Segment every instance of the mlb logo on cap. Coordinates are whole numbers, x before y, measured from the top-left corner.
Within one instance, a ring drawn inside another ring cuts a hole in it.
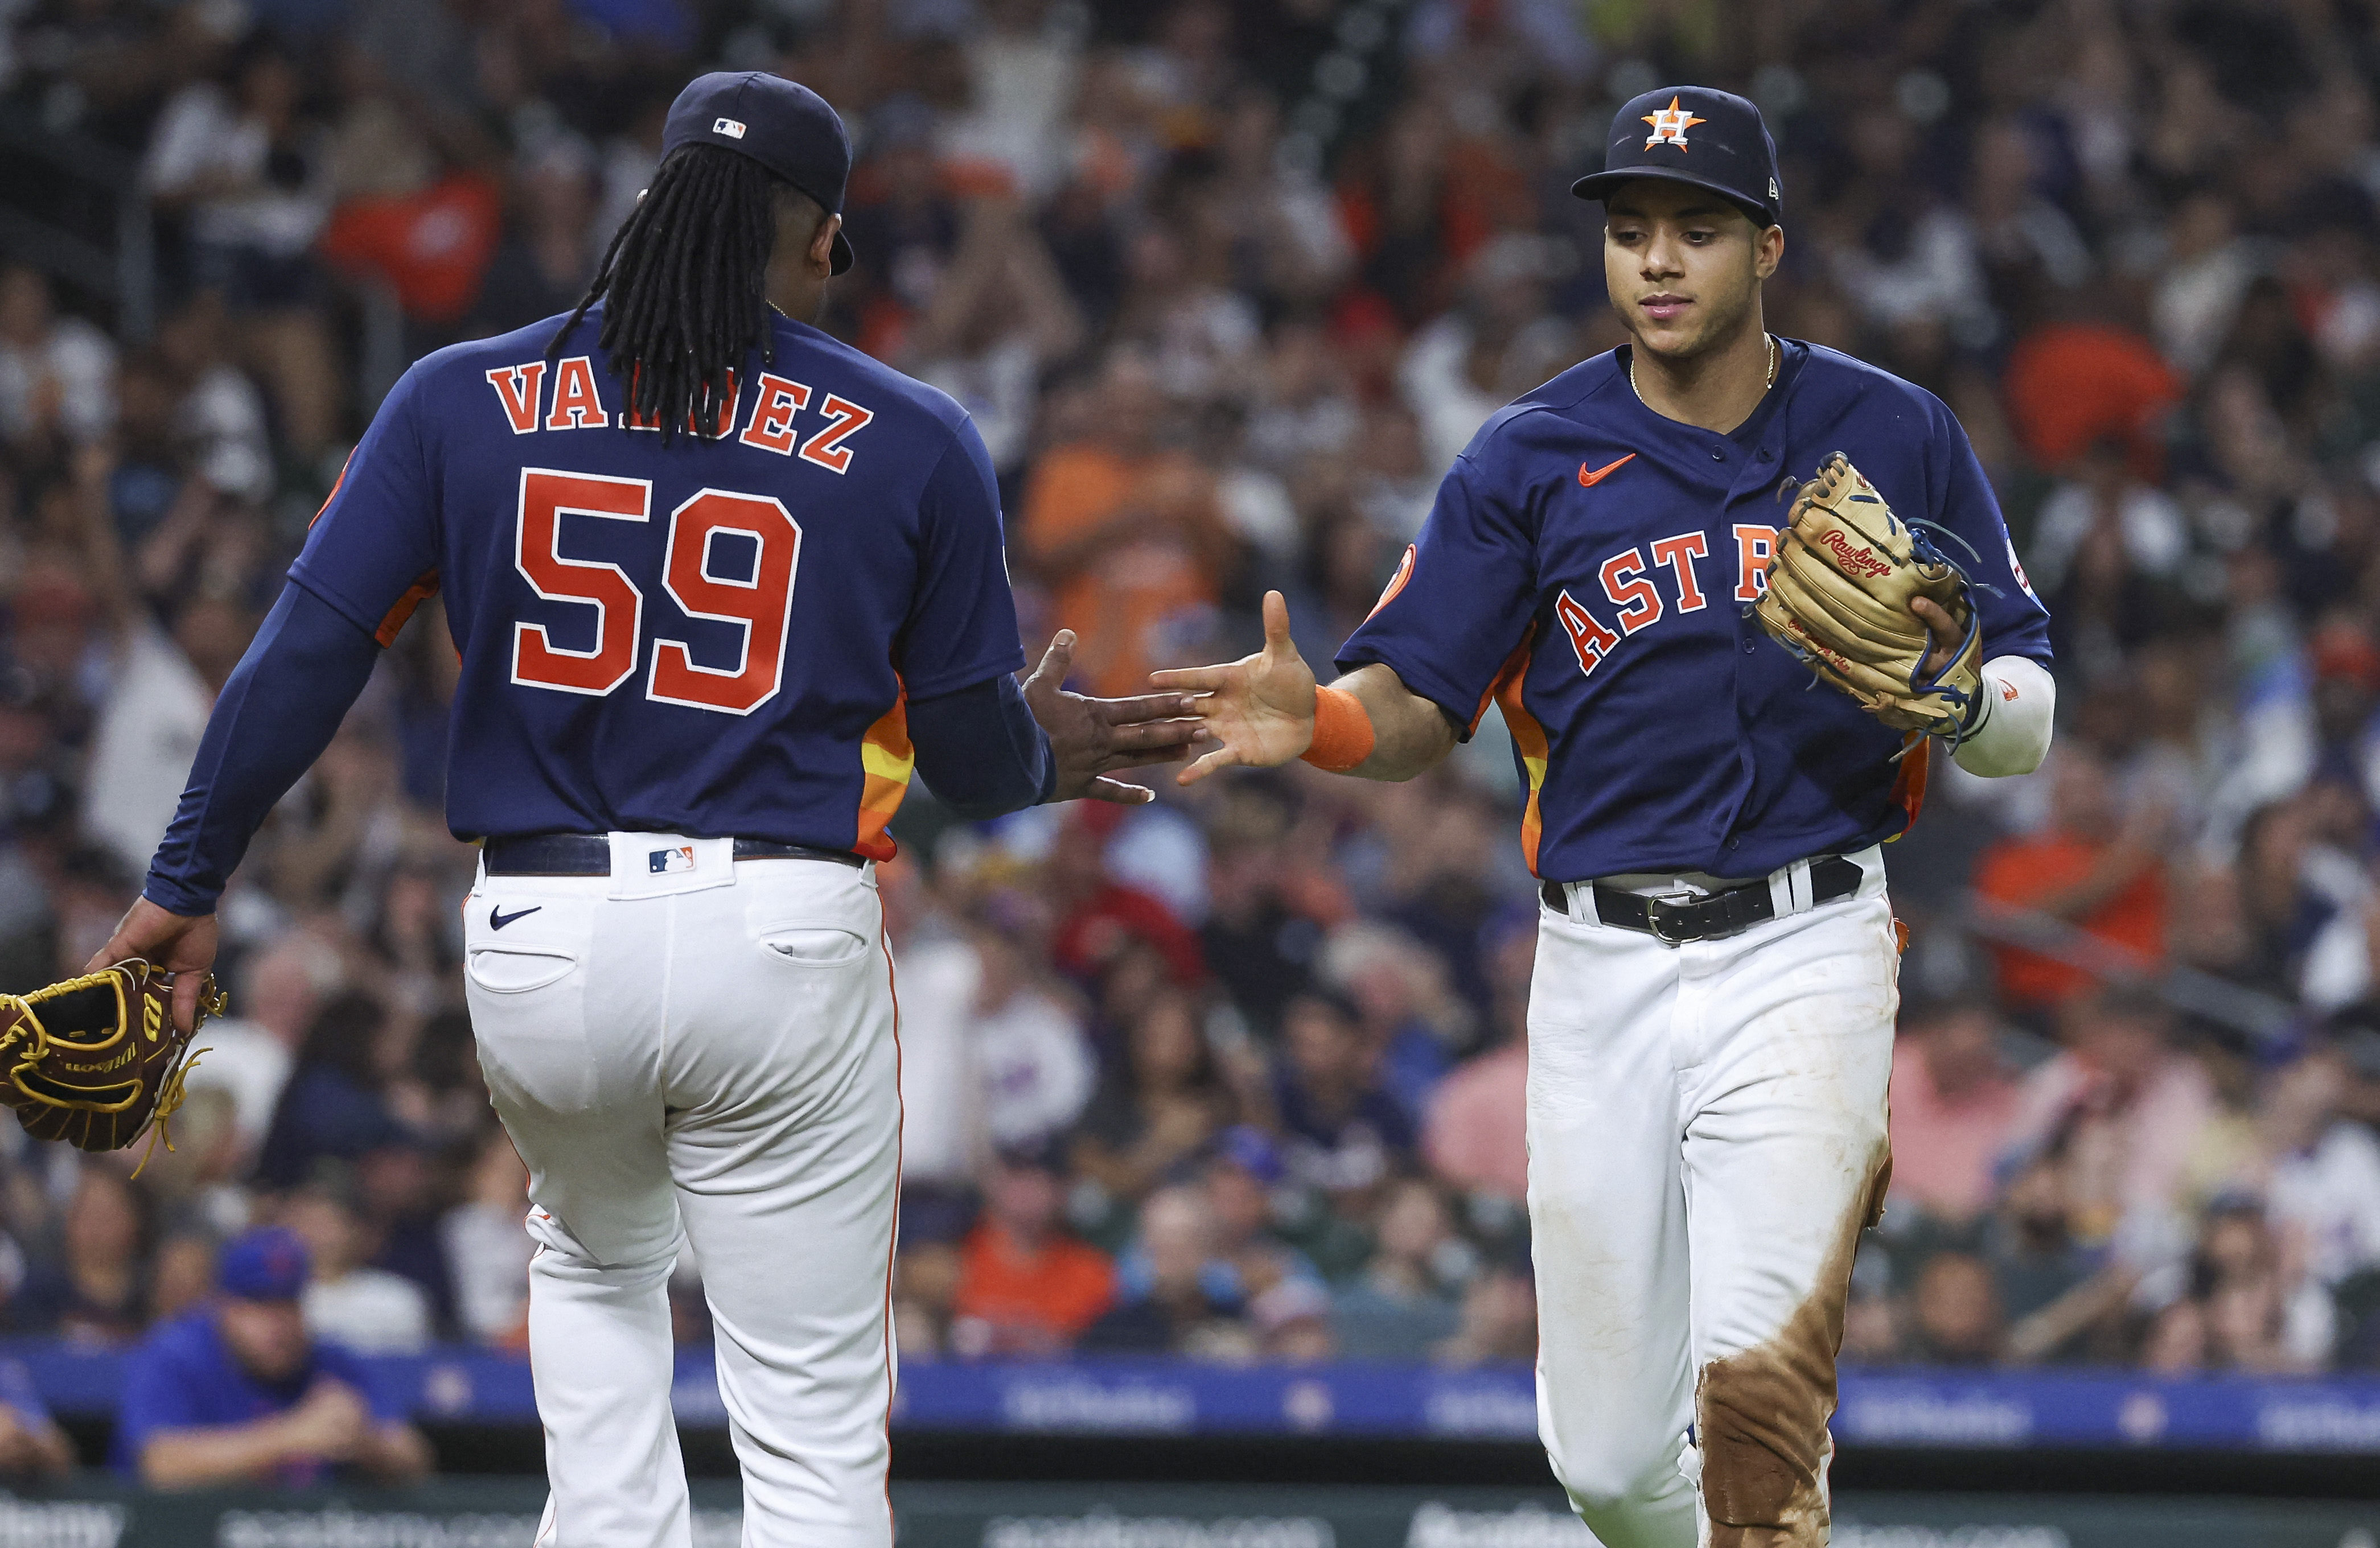
[[[688,144],[730,150],[766,167],[773,175],[809,197],[829,213],[842,214],[852,160],[848,132],[832,108],[809,88],[763,71],[706,73],[688,84],[671,105],[663,128],[662,157]],[[849,269],[854,256],[847,237],[838,230],[832,244],[830,272],[840,275]]]
[[[696,867],[695,850],[690,844],[649,852],[649,873],[656,875],[693,871]]]

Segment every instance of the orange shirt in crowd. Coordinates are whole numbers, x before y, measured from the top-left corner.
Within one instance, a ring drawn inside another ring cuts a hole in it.
[[[1047,1352],[1066,1347],[1108,1309],[1114,1298],[1114,1273],[1109,1257],[1095,1248],[1067,1237],[1052,1237],[1037,1249],[1021,1244],[1001,1226],[987,1221],[969,1234],[963,1250],[960,1278],[953,1302],[954,1318],[979,1321],[990,1333],[987,1352]]]
[[[2002,381],[2012,425],[2026,451],[2042,466],[2059,468],[2100,440],[2113,438],[2131,447],[2134,475],[2151,482],[2160,477],[2155,426],[2181,393],[2182,381],[2148,340],[2123,328],[2103,323],[2051,323],[2030,332],[2010,352]]]
[[[2022,908],[2084,880],[2111,841],[2053,832],[2041,837],[2003,841],[1987,851],[1977,865],[1976,890],[1993,901]],[[2162,960],[2167,928],[2163,867],[2153,865],[2096,911],[2072,922],[2084,932],[2139,955],[2144,967]],[[2013,946],[1994,946],[2003,994],[2014,1004],[2051,1006],[2093,984],[2093,974]]]
[[[389,285],[407,314],[430,321],[447,322],[461,317],[478,296],[484,274],[500,241],[504,195],[493,182],[477,174],[458,173],[412,195],[366,195],[346,200],[336,210],[319,241],[322,251],[334,265],[352,272],[375,272]]]
[[[1210,625],[1216,586],[1202,552],[1220,526],[1211,480],[1186,457],[1172,452],[1129,458],[1102,446],[1077,444],[1054,449],[1039,460],[1024,492],[1021,534],[1024,552],[1051,587],[1051,628],[1072,628],[1079,637],[1075,671],[1094,695],[1121,696],[1148,693],[1147,674],[1157,668],[1187,664]],[[1063,550],[1113,524],[1121,524],[1113,537],[1058,563]]]

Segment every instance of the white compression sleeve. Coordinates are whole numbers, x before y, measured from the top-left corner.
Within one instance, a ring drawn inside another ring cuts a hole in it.
[[[2047,671],[2032,659],[2011,655],[1990,659],[1983,665],[1981,692],[1986,705],[1980,723],[1961,741],[1953,756],[1960,767],[1978,776],[1996,777],[2031,773],[2040,765],[2050,744],[2056,695],[2056,683]]]

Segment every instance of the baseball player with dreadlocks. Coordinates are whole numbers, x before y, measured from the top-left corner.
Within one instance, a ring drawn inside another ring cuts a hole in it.
[[[1194,729],[1178,694],[1100,702],[1061,692],[1074,640],[1062,631],[1025,684],[992,466],[959,406],[812,328],[827,280],[852,261],[839,220],[851,152],[834,112],[803,86],[752,72],[701,77],[672,106],[660,169],[572,315],[426,357],[390,393],[315,524],[280,599],[215,706],[181,806],[134,907],[96,963],[138,957],[176,973],[175,1018],[187,1028],[215,950],[214,902],[264,815],[319,753],[416,604],[441,590],[461,667],[451,722],[449,825],[484,846],[466,910],[468,998],[492,1102],[531,1172],[530,1348],[552,1493],[538,1542],[561,1548],[689,1544],[689,1506],[673,1421],[669,1278],[682,1232],[698,1255],[716,1328],[718,1378],[745,1479],[745,1542],[807,1548],[890,1544],[885,1430],[893,1376],[888,1303],[900,1135],[894,990],[873,873],[914,767],[962,814],[983,816],[1057,798],[1148,799],[1112,771],[1180,757]]]
[[[1838,353],[1767,333],[1760,292],[1785,248],[1775,150],[1753,103],[1717,91],[1665,87],[1621,109],[1602,171],[1572,190],[1603,202],[1606,287],[1633,342],[1569,370],[1491,417],[1447,474],[1424,530],[1324,688],[1296,653],[1280,597],[1267,598],[1267,648],[1237,664],[1157,674],[1160,685],[1196,691],[1213,749],[1180,777],[1299,758],[1366,779],[1412,779],[1500,706],[1529,791],[1521,841],[1544,893],[1529,1020],[1527,1121],[1542,1439],[1579,1513],[1609,1548],[1803,1548],[1828,1541],[1827,1459],[1845,1296],[1857,1234],[1877,1215],[1889,1175],[1885,1105],[1897,998],[1898,946],[1879,847],[1914,820],[1936,744],[1984,776],[2030,771],[2046,753],[2053,699],[2045,611],[2022,580],[1992,492],[1957,422],[1932,394]]]

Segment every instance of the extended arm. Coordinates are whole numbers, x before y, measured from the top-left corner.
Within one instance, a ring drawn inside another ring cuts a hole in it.
[[[1451,753],[1457,741],[1457,726],[1437,704],[1409,691],[1393,669],[1383,663],[1369,663],[1338,679],[1330,688],[1352,695],[1363,708],[1375,735],[1372,751],[1348,772],[1357,777],[1386,781],[1406,781],[1434,767]]]
[[[1172,693],[1121,699],[1095,699],[1066,692],[1061,686],[1071,663],[1075,636],[1062,630],[1037,670],[1021,686],[1005,673],[959,690],[914,701],[908,707],[909,732],[919,770],[938,798],[963,818],[980,821],[1039,803],[1085,797],[1136,804],[1154,798],[1147,788],[1105,777],[1113,770],[1183,759],[1199,722],[1184,718],[1190,700]]]
[[[1269,592],[1264,600],[1266,643],[1262,651],[1230,664],[1157,672],[1151,680],[1160,688],[1190,691],[1207,739],[1220,744],[1177,776],[1186,785],[1226,767],[1272,768],[1307,755],[1321,767],[1367,779],[1397,782],[1414,778],[1444,759],[1456,742],[1456,729],[1439,705],[1410,691],[1391,668],[1376,662],[1360,667],[1323,691],[1292,640],[1285,600],[1279,592]],[[1333,693],[1354,702],[1331,705],[1325,696]],[[1321,745],[1318,745],[1318,709],[1322,717]]]
[[[213,909],[232,872],[271,809],[327,746],[370,676],[381,650],[374,637],[299,584],[288,584],[225,684],[212,710],[177,812],[160,846],[139,901],[90,963],[92,970],[127,957],[144,957],[183,975],[175,988],[176,1023],[190,1026],[202,975],[214,957]]]
[[[1014,678],[1004,674],[957,691],[910,703],[906,718],[918,771],[940,801],[963,819],[985,820],[1048,799],[1055,781],[1056,766],[1046,732],[1034,720]]]

